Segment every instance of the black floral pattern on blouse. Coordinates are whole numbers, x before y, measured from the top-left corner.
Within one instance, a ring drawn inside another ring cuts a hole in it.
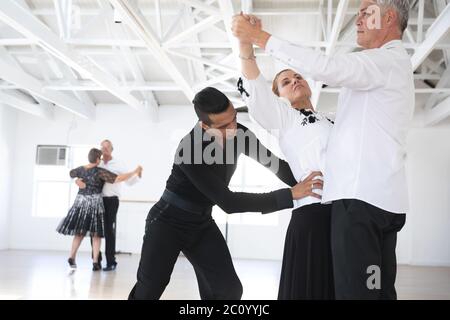
[[[244,92],[248,98],[250,96],[248,92],[247,92],[243,86],[243,80],[240,76],[237,83],[237,89],[242,97]]]
[[[321,121],[320,120],[313,111],[309,110],[302,109],[298,109],[298,110],[304,117],[301,123],[303,125],[301,126],[306,126],[307,124],[311,124],[317,122]],[[327,120],[333,124],[334,124],[334,122],[328,118],[326,117],[325,117]]]

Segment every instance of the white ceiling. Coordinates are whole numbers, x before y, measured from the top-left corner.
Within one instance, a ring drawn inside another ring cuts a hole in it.
[[[124,104],[148,113],[168,105],[188,105],[195,92],[206,86],[214,86],[226,92],[236,106],[244,105],[234,87],[239,74],[237,55],[233,50],[235,39],[231,36],[229,23],[232,14],[240,11],[251,12],[261,17],[266,30],[289,40],[335,54],[358,50],[355,40],[354,18],[360,1],[356,0],[233,0],[16,0],[0,0],[0,101],[23,111],[46,117],[50,116],[55,105],[83,117],[93,117],[97,105]],[[447,31],[450,25],[450,8],[447,0],[411,0],[410,26],[403,39],[416,66],[417,107],[430,113],[431,124],[450,116],[450,74],[448,67],[450,52],[450,39]],[[320,96],[318,108],[327,111],[334,111],[338,88],[321,88],[312,82],[316,98]],[[269,79],[282,67],[257,49],[258,61],[264,75]],[[123,23],[114,23],[118,19]]]

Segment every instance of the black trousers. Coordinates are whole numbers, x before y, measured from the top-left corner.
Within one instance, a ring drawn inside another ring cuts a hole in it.
[[[211,212],[204,214],[197,214],[188,212],[175,207],[160,199],[151,209],[147,218],[144,238],[139,266],[137,274],[137,282],[129,295],[129,299],[159,299],[168,284],[175,264],[181,251],[193,266],[197,279],[201,299],[223,299],[228,300],[241,298],[243,289],[240,281],[235,271],[227,245],[220,231],[211,216]]]
[[[103,201],[105,210],[104,219],[105,241],[105,251],[107,266],[110,266],[116,263],[115,255],[116,249],[116,228],[117,214],[119,206],[119,201],[118,197],[103,197]]]
[[[395,248],[397,240],[397,232],[401,230],[405,222],[405,214],[396,214],[388,212],[362,201],[354,199],[345,199],[343,200],[333,201],[331,220],[331,235],[336,299],[369,299],[373,300],[382,299],[393,300],[397,298],[395,287],[395,282],[397,267]]]
[[[103,201],[105,210],[104,217],[105,246],[105,250],[107,263],[107,266],[110,266],[116,263],[115,255],[116,249],[116,226],[117,214],[119,206],[119,201],[118,197],[114,196],[115,197],[103,197]],[[102,251],[99,252],[98,262],[101,263],[102,259]],[[92,248],[92,236],[90,239]],[[91,253],[93,259],[93,250]]]

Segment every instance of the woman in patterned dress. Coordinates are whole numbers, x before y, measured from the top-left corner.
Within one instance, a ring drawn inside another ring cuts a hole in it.
[[[112,183],[118,183],[129,179],[135,175],[141,176],[142,171],[142,167],[138,166],[134,171],[121,175],[117,175],[105,169],[98,167],[101,159],[102,153],[99,149],[94,148],[89,151],[88,158],[89,164],[74,169],[70,171],[70,177],[82,179],[86,186],[85,188],[79,190],[73,205],[70,209],[66,217],[62,220],[57,229],[57,232],[66,235],[73,235],[74,237],[70,256],[68,262],[71,269],[76,269],[76,265],[75,260],[77,251],[84,237],[87,236],[92,236],[93,256],[93,271],[101,270],[98,259],[101,242],[101,238],[104,237],[104,207],[101,192],[105,182]]]

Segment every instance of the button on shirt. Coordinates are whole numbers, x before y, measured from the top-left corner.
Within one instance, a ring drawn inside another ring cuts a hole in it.
[[[271,36],[266,46],[266,50],[269,54],[290,66],[303,75],[331,86],[342,87],[338,101],[335,123],[329,138],[325,164],[324,179],[323,202],[344,199],[359,199],[387,211],[395,213],[406,213],[408,209],[408,193],[405,169],[407,132],[413,115],[415,105],[413,72],[410,58],[400,40],[391,41],[379,48],[333,56],[329,56],[311,49],[292,44]]]
[[[127,170],[123,164],[119,161],[113,158],[105,164],[102,160],[98,166],[114,173],[118,175],[126,173],[132,170]],[[121,194],[121,183],[105,183],[102,190],[102,197],[113,197],[115,196],[120,198]],[[140,179],[136,176],[133,177],[126,181],[127,185],[133,185]]]
[[[312,171],[319,171],[323,172],[325,164],[325,156],[328,139],[332,126],[332,121],[328,119],[323,115],[312,110],[304,110],[302,111],[294,109],[288,99],[276,96],[271,90],[269,85],[261,73],[255,80],[249,80],[242,76],[245,92],[241,95],[247,104],[250,116],[260,125],[267,130],[273,135],[278,138],[280,147],[297,181],[304,180]],[[294,201],[294,208],[314,203],[320,203],[322,200],[309,196],[304,198]],[[321,194],[321,190],[316,189],[314,193]]]

